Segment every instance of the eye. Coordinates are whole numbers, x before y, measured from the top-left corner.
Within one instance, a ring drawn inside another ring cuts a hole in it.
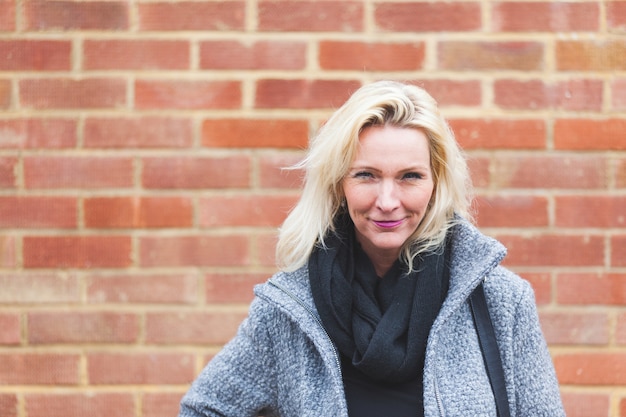
[[[402,178],[405,179],[411,180],[416,179],[422,179],[423,177],[424,176],[420,173],[416,172],[408,172],[404,174]]]
[[[365,171],[358,171],[353,174],[353,178],[364,179],[366,179],[373,178],[373,174],[371,172]]]

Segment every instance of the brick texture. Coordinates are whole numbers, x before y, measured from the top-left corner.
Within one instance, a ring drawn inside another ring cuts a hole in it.
[[[17,40],[13,41],[0,41],[0,55],[7,58],[1,61],[0,66],[0,70],[5,71],[54,71],[69,70],[71,64],[70,60],[71,44],[67,41],[42,41]]]
[[[20,81],[19,86],[21,105],[25,108],[42,109],[111,109],[124,106],[126,99],[126,90],[124,81],[120,79],[108,78],[90,78],[77,80],[73,79],[43,78],[41,79],[27,79]]]
[[[15,4],[14,0],[2,0],[0,3],[0,31],[7,32],[15,30],[15,25],[16,21],[15,16]]]
[[[29,416],[34,417],[74,415],[89,415],[95,417],[120,416],[131,416],[134,410],[134,400],[132,394],[121,392],[115,392],[113,393],[83,394],[63,394],[59,395],[47,394],[29,394],[25,395],[25,409]]]
[[[487,234],[501,240],[509,251],[504,263],[532,284],[542,326],[554,360],[568,417],[626,417],[626,13],[626,1],[486,0],[449,1],[177,0],[0,0],[0,387],[0,417],[70,416],[157,417],[176,415],[180,398],[202,367],[235,332],[253,297],[253,287],[273,274],[276,229],[296,200],[303,175],[300,169],[283,169],[299,162],[313,132],[363,83],[386,77],[425,87],[436,99],[468,158],[475,192],[476,224]]]
[[[29,0],[26,4],[25,11],[26,29],[33,31],[78,30],[125,30],[129,28],[129,11],[127,3],[120,1],[95,1],[91,2],[47,0]]]

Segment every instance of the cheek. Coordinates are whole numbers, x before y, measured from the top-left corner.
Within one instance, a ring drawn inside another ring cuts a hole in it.
[[[348,207],[350,212],[359,212],[368,210],[374,203],[376,198],[375,194],[368,192],[367,187],[359,187],[358,189],[353,187],[349,187],[344,189],[344,194],[346,201]]]
[[[425,212],[430,205],[433,196],[433,192],[432,188],[426,188],[418,191],[405,200],[405,207],[411,208],[415,211]]]

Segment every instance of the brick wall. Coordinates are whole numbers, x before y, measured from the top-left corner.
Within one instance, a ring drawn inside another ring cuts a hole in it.
[[[106,0],[0,0],[0,417],[162,417],[176,415],[179,398],[206,361],[232,336],[251,299],[251,286],[272,274],[275,229],[297,197],[298,173],[278,170],[298,160],[310,134],[361,83],[381,78],[410,80],[424,86],[438,99],[469,157],[478,196],[479,226],[509,246],[506,264],[533,283],[569,417],[626,417],[626,1],[506,1],[474,0],[439,2],[365,0],[361,1],[239,0],[217,1]]]

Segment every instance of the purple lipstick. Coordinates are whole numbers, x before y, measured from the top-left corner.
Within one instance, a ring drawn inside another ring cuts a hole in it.
[[[402,222],[402,220],[395,220],[393,221],[374,221],[374,222],[378,227],[385,228],[393,228],[401,224]]]

